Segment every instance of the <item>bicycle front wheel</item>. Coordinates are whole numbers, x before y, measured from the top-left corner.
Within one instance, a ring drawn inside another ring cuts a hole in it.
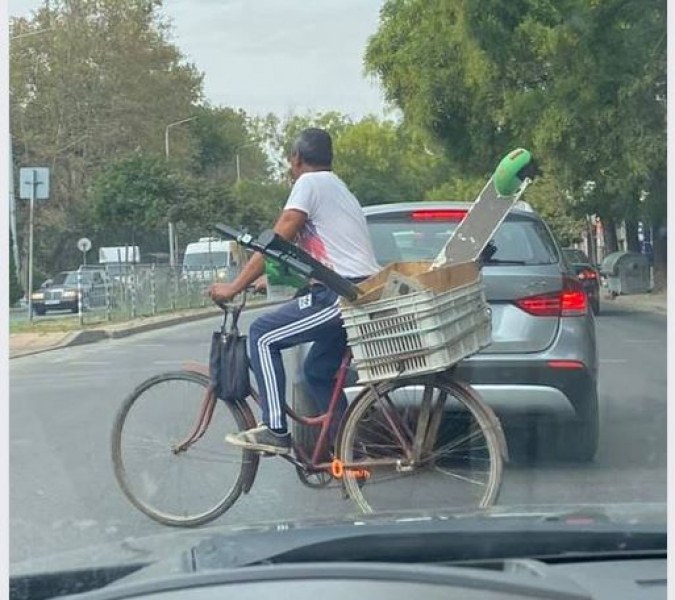
[[[227,444],[224,439],[226,434],[246,429],[245,419],[238,408],[215,398],[209,390],[209,378],[197,373],[180,371],[156,376],[139,385],[124,402],[117,415],[112,434],[112,455],[116,479],[125,495],[135,507],[154,520],[167,525],[188,527],[202,525],[220,516],[234,503],[241,493],[245,466],[252,458],[250,453]]]
[[[499,421],[493,413],[468,386],[451,381],[423,377],[383,383],[366,390],[355,400],[345,421],[339,447],[339,457],[344,466],[343,481],[347,495],[366,513],[396,510],[428,510],[486,507],[496,502],[501,483],[504,447]]]

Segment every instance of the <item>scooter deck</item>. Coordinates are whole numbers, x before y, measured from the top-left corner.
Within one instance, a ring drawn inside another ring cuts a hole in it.
[[[520,198],[530,182],[529,178],[525,179],[519,189],[512,196],[500,196],[497,192],[493,177],[491,177],[468,212],[458,226],[449,240],[433,262],[432,268],[438,268],[444,265],[476,261],[485,247],[493,237],[496,231],[514,205]]]

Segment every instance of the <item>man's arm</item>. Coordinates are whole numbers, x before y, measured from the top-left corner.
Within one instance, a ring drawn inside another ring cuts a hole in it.
[[[215,283],[209,289],[209,296],[214,300],[228,300],[245,289],[259,278],[264,272],[264,255],[260,253],[254,253],[239,275],[230,283]],[[279,236],[288,241],[293,241],[304,226],[307,217],[305,213],[299,210],[289,209],[282,212],[273,229]]]

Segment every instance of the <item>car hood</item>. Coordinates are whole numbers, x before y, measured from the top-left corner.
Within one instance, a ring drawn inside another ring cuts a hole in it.
[[[186,552],[194,557],[195,548],[208,555],[216,552],[221,566],[234,567],[265,561],[268,557],[291,551],[299,545],[305,546],[339,538],[347,539],[375,532],[421,533],[438,531],[440,526],[452,531],[493,532],[497,530],[515,536],[535,528],[548,527],[563,531],[597,527],[616,532],[650,531],[658,532],[666,530],[667,507],[665,503],[607,505],[591,504],[576,505],[508,506],[465,512],[444,512],[400,511],[340,518],[285,521],[264,521],[242,525],[231,525],[185,530],[171,530],[155,535],[138,538],[129,536],[118,542],[100,545],[10,564],[10,576],[17,576],[38,573],[52,573],[65,570],[159,564],[161,570],[170,572],[184,569]]]

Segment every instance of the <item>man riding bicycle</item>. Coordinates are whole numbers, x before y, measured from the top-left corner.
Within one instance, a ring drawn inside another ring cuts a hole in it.
[[[304,364],[306,384],[310,395],[324,411],[329,403],[334,378],[348,344],[340,313],[338,295],[320,283],[312,281],[307,293],[256,319],[250,327],[249,336],[251,366],[257,382],[262,406],[262,424],[255,428],[225,437],[228,442],[246,449],[286,455],[291,449],[291,437],[286,426],[285,375],[281,354],[281,350],[314,341]],[[294,241],[316,259],[342,276],[354,282],[359,282],[379,271],[368,232],[365,217],[358,201],[341,179],[332,172],[333,151],[330,134],[322,129],[304,129],[294,142],[290,158],[291,172],[294,184],[285,206],[273,230],[286,241]],[[233,282],[212,284],[208,293],[214,301],[228,301],[261,277],[264,271],[264,255],[256,253]],[[338,410],[336,423],[348,404],[343,393]]]

